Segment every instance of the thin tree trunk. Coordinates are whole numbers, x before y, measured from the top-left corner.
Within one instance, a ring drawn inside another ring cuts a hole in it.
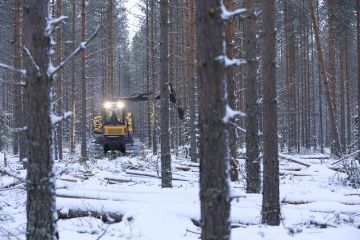
[[[247,62],[246,66],[246,85],[245,89],[246,103],[246,133],[246,191],[249,193],[260,193],[260,171],[259,148],[258,123],[258,112],[259,110],[257,104],[257,65],[258,65],[256,49],[256,30],[257,26],[256,22],[255,5],[255,0],[245,0],[245,8],[248,9],[244,24],[245,57]]]
[[[82,77],[81,82],[81,125],[80,133],[81,139],[81,157],[83,161],[87,160],[88,157],[87,152],[87,130],[86,128],[87,124],[86,93],[86,50],[84,49],[82,50],[81,61],[81,73]],[[85,42],[85,33],[86,29],[85,22],[86,18],[85,5],[85,0],[81,0],[81,42]]]
[[[201,212],[201,238],[204,240],[214,239],[225,240],[230,239],[230,228],[229,219],[230,213],[229,182],[229,162],[227,158],[227,134],[222,117],[225,116],[225,108],[226,102],[225,98],[226,84],[226,80],[225,67],[223,62],[216,60],[218,56],[225,54],[223,50],[224,34],[224,22],[220,15],[220,1],[197,1],[197,20],[198,24],[197,33],[198,58],[200,94],[199,98],[200,104],[200,190]]]
[[[188,65],[189,71],[189,93],[190,97],[189,99],[190,117],[190,121],[189,125],[190,129],[190,156],[192,162],[197,162],[197,149],[196,124],[196,89],[195,66],[195,0],[188,0],[189,16],[189,22],[190,20],[189,27],[189,61]]]
[[[275,5],[275,0],[268,0],[263,2],[262,17],[262,31],[264,35],[262,51],[262,68],[264,112],[264,140],[263,187],[262,214],[262,223],[270,225],[280,225],[280,212],[279,189],[279,173],[278,150],[277,121],[276,80],[276,43],[275,20],[276,16]]]
[[[358,150],[360,150],[360,106],[359,108],[360,104],[360,0],[357,0],[357,5],[356,3],[357,9],[357,42],[358,54],[357,52],[358,57],[357,62],[358,60],[358,111],[357,115],[358,123],[358,135],[357,139],[358,145]],[[359,163],[360,161],[360,155],[359,153],[358,157]]]
[[[232,125],[227,128],[229,136],[229,144],[230,162],[231,168],[230,173],[231,181],[238,181],[238,172],[237,149],[237,141],[236,127]],[[235,19],[229,19],[225,26],[226,48],[226,53],[229,58],[233,59],[235,55],[234,52],[234,48],[235,40],[234,42],[235,30]],[[228,105],[233,109],[235,109],[235,77],[234,75],[235,69],[233,68],[226,69]],[[235,2],[232,0],[225,0],[224,5],[231,11],[235,10]]]
[[[326,98],[329,117],[331,128],[332,133],[331,144],[332,145],[334,150],[334,154],[339,157],[342,155],[339,138],[338,132],[336,128],[335,109],[334,110],[333,100],[331,96],[330,88],[329,83],[327,76],[326,66],[325,65],[322,51],[320,43],[320,39],[318,26],[317,22],[313,5],[313,0],[309,0],[309,3],[311,15],[316,42],[319,59],[321,70],[321,74],[325,89]]]
[[[75,92],[76,72],[76,63],[75,58],[72,58],[71,71],[72,72],[71,76],[72,80],[71,89],[71,99],[72,111],[71,132],[70,147],[70,151],[73,155],[75,152],[75,146],[76,126],[76,103]],[[72,49],[75,49],[76,29],[76,3],[74,0],[72,3]]]
[[[109,8],[108,12],[109,16],[109,23],[108,36],[109,44],[108,49],[109,53],[109,64],[108,62],[109,70],[109,80],[107,84],[107,85],[109,89],[108,93],[110,99],[113,99],[114,95],[114,87],[115,89],[114,82],[114,66],[113,47],[113,0],[110,0],[109,3]]]
[[[56,94],[58,102],[57,103],[57,113],[60,117],[62,115],[63,107],[62,90],[62,71],[60,70],[57,75],[56,78]],[[57,132],[56,130],[58,153],[58,159],[62,160],[63,158],[63,150],[62,152],[63,144],[63,132],[62,123],[57,124]],[[62,32],[61,28],[58,28],[56,33],[57,53],[57,63],[60,64],[62,60]],[[62,0],[57,0],[57,17],[63,16],[62,15]]]
[[[45,30],[47,25],[49,1],[27,0],[24,6],[24,44],[29,50],[39,69],[34,68],[32,61],[28,58],[26,61],[26,70],[28,83],[25,89],[27,107],[28,111],[27,133],[29,142],[29,152],[27,178],[27,202],[26,206],[27,212],[27,221],[26,238],[29,240],[53,240],[58,239],[56,227],[55,186],[54,160],[53,149],[53,128],[49,112],[52,112],[50,94],[50,89],[53,82],[51,78],[47,74],[50,61],[50,36],[46,35]]]
[[[151,42],[150,46],[151,50],[151,91],[153,94],[153,98],[151,106],[152,110],[151,116],[152,120],[152,138],[153,154],[157,156],[157,122],[155,100],[156,79],[156,74],[155,49],[155,0],[151,0],[151,13],[150,17],[151,33]]]
[[[341,148],[343,153],[346,153],[346,147],[347,149],[346,140],[346,129],[345,110],[346,112],[345,103],[345,74],[345,50],[344,33],[341,33],[340,46],[340,134]]]

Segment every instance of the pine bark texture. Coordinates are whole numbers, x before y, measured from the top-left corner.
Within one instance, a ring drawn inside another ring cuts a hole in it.
[[[358,63],[358,110],[357,114],[358,122],[358,139],[357,137],[358,145],[358,150],[360,150],[360,0],[357,0],[357,5],[356,3],[357,9],[357,36],[358,60],[357,59]],[[360,161],[360,155],[359,153],[358,157],[359,163]]]
[[[245,0],[245,8],[248,9],[244,24],[245,57],[247,63],[245,67],[246,71],[246,85],[245,89],[246,103],[246,137],[246,191],[249,193],[260,193],[260,169],[259,148],[258,125],[258,117],[257,94],[257,64],[256,41],[256,25],[255,4],[255,0]]]
[[[169,22],[168,23],[169,17],[168,18],[169,10],[169,4],[168,0],[160,0],[160,26],[161,36],[160,63],[161,67],[160,78],[161,109],[161,120],[160,124],[161,128],[161,132],[160,136],[161,142],[161,169],[162,187],[172,187],[171,157],[170,147],[169,116],[169,85],[168,62]]]
[[[224,122],[222,120],[225,114],[225,107],[226,103],[225,96],[226,76],[224,62],[215,59],[224,54],[223,44],[225,40],[223,35],[224,31],[224,22],[220,15],[220,1],[197,1],[197,21],[198,25],[197,32],[199,85],[200,85],[199,95],[200,109],[200,190],[201,212],[201,239],[206,240],[214,239],[221,240],[226,240],[230,238],[230,227],[229,222],[230,208],[229,187],[228,183],[229,179],[229,161],[227,151],[227,135]]]
[[[26,93],[28,114],[27,133],[29,144],[29,152],[27,178],[27,203],[26,207],[27,211],[27,223],[26,236],[28,240],[52,240],[57,239],[56,221],[54,161],[53,150],[53,138],[52,123],[50,118],[51,104],[50,91],[52,80],[47,74],[50,60],[49,52],[50,48],[50,37],[45,34],[45,29],[47,25],[48,13],[48,1],[27,0],[23,5],[24,17],[24,44],[30,51],[34,60],[39,68],[39,72],[34,66],[31,60],[27,57],[26,66],[28,84],[25,89]]]
[[[263,91],[263,101],[264,107],[263,111],[264,121],[264,140],[263,185],[262,216],[262,223],[270,225],[280,225],[280,212],[279,189],[279,173],[278,150],[277,122],[276,77],[276,42],[275,19],[276,14],[275,9],[275,0],[268,0],[263,2],[262,25],[263,40],[262,47],[262,69]]]

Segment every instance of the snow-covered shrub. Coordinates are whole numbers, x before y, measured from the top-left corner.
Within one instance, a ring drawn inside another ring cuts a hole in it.
[[[345,180],[345,184],[350,186],[354,188],[360,188],[360,165],[358,160],[354,159],[349,159],[351,160],[343,161],[341,165],[341,170],[342,168],[343,172],[347,174],[347,177],[343,180]]]

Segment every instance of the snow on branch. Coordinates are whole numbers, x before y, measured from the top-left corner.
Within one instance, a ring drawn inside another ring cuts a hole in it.
[[[25,47],[27,46],[23,46],[23,49],[26,54],[31,62],[34,68],[37,72],[38,76],[40,76],[40,68],[35,61],[29,49],[27,48]]]
[[[68,18],[67,16],[61,16],[57,18],[54,18],[50,17],[47,22],[47,25],[45,31],[45,36],[48,37],[52,34],[56,26],[60,24],[60,23],[64,23],[65,25],[65,19],[69,19]]]
[[[231,11],[227,10],[226,5],[225,7],[224,2],[225,1],[221,0],[221,17],[223,20],[227,20],[232,17],[238,15],[245,13],[247,10],[244,8],[240,8],[233,11]]]
[[[26,83],[22,81],[20,82],[6,81],[0,78],[0,83],[15,85],[23,87],[27,86],[26,85]]]
[[[231,119],[232,119],[237,116],[241,116],[243,117],[247,115],[244,112],[240,111],[233,110],[227,103],[226,108],[225,116],[222,119],[223,122],[225,123],[229,123]]]
[[[49,66],[48,71],[47,73],[49,77],[53,76],[56,73],[63,68],[65,64],[84,49],[86,49],[87,45],[96,37],[99,32],[100,28],[100,26],[98,26],[95,31],[87,41],[83,42],[81,42],[79,46],[66,58],[57,66],[55,68],[51,63]]]
[[[18,72],[25,76],[26,74],[26,70],[24,69],[17,69],[9,65],[4,64],[0,63],[0,68],[2,68],[17,72]]]
[[[221,61],[224,61],[225,67],[235,66],[239,66],[248,63],[245,60],[241,59],[231,59],[227,57],[229,56],[224,55],[223,56],[219,56],[215,59]]]
[[[65,112],[62,116],[58,116],[53,113],[50,116],[52,124],[52,125],[56,125],[57,124],[64,120],[65,120],[71,117],[72,116],[72,112]]]

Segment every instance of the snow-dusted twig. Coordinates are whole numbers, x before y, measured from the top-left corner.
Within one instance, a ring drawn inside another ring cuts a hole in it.
[[[85,49],[90,42],[96,37],[99,32],[100,28],[100,26],[98,26],[94,33],[91,36],[87,41],[83,42],[81,42],[79,46],[66,58],[57,66],[55,67],[49,66],[48,73],[48,75],[49,77],[53,75],[63,68],[66,63],[79,53],[84,49]]]
[[[27,127],[25,126],[26,127],[16,128],[12,128],[12,131],[16,133],[23,132],[23,131],[27,131]]]
[[[23,49],[26,54],[31,62],[35,70],[37,71],[37,75],[39,76],[41,75],[40,70],[40,68],[35,61],[29,49],[25,46],[23,46]]]
[[[51,114],[50,118],[51,117],[52,126],[53,125],[55,125],[61,122],[62,121],[67,119],[71,117],[72,116],[72,112],[64,112],[62,116],[58,116],[54,114]]]
[[[12,67],[12,66],[0,63],[0,68],[2,68],[17,72],[25,76],[26,74],[26,70],[24,69],[19,69]]]
[[[47,22],[47,26],[45,30],[45,36],[48,37],[52,34],[56,26],[60,24],[60,23],[64,23],[65,25],[65,19],[69,19],[68,18],[67,16],[61,16],[57,18],[52,18],[50,17]]]
[[[221,18],[224,20],[228,20],[228,19],[237,15],[239,15],[244,14],[247,10],[244,8],[240,8],[233,11],[226,10],[228,9],[226,7],[223,0],[221,2]]]
[[[232,126],[237,127],[235,128],[242,132],[246,133],[246,129],[243,128],[232,122],[229,122],[229,124],[234,125]]]
[[[334,165],[350,157],[357,155],[359,152],[360,154],[360,150],[358,150],[354,152],[347,155],[343,157],[337,161],[331,164],[332,165]]]
[[[0,82],[3,83],[8,84],[15,85],[23,87],[27,86],[26,85],[26,83],[22,81],[20,82],[6,81],[0,78]]]
[[[222,119],[223,122],[225,123],[229,123],[229,121],[237,116],[241,116],[243,117],[247,115],[244,112],[240,111],[233,110],[227,103],[226,107],[226,110],[225,115]]]
[[[227,56],[225,55],[221,55],[223,56],[219,56],[215,59],[221,61],[224,61],[225,67],[235,66],[239,66],[247,63],[246,60],[240,59],[231,59]]]

